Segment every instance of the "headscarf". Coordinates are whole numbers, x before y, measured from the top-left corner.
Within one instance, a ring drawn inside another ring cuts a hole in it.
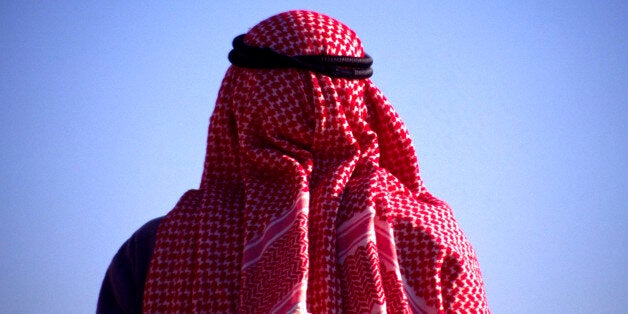
[[[474,251],[458,225],[448,205],[430,194],[421,182],[415,151],[405,126],[386,98],[370,79],[345,79],[297,68],[251,69],[232,65],[225,75],[210,122],[205,163],[200,188],[186,192],[160,226],[145,288],[143,308],[146,312],[271,313],[368,313],[382,312],[399,313],[488,312],[482,278]],[[354,31],[333,18],[310,11],[289,11],[271,17],[259,23],[243,37],[247,45],[269,49],[286,56],[318,55],[364,57],[364,48]]]

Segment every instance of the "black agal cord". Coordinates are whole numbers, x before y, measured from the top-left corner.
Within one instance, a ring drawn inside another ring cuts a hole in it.
[[[238,35],[233,41],[233,50],[231,50],[228,57],[230,62],[234,65],[241,67],[262,69],[279,68],[299,68],[323,74],[331,77],[351,79],[358,79],[369,78],[373,73],[371,66],[373,62],[372,58],[366,54],[364,58],[343,56],[315,55],[288,56],[280,54],[268,48],[261,48],[248,45],[244,41],[244,35]]]

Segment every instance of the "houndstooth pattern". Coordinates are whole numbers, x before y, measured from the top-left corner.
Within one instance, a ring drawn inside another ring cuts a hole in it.
[[[210,122],[206,159],[200,189],[187,192],[161,223],[145,289],[144,311],[151,313],[342,313],[387,312],[396,313],[488,313],[481,274],[474,251],[458,226],[448,205],[429,194],[420,179],[416,155],[406,128],[385,97],[369,79],[359,80],[336,79],[303,70],[291,69],[248,69],[232,66],[225,75]],[[347,26],[325,15],[306,11],[289,11],[260,22],[245,35],[248,45],[270,48],[286,55],[322,54],[361,57],[364,53],[360,39]]]

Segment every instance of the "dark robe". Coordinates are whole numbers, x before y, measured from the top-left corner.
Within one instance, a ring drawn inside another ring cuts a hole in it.
[[[159,217],[148,222],[134,233],[122,246],[114,257],[105,275],[102,285],[97,305],[97,313],[141,313],[144,288],[148,269],[155,244],[156,235],[160,223],[163,217]]]

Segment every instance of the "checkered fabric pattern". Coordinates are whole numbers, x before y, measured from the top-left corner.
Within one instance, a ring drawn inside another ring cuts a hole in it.
[[[146,284],[143,307],[146,312],[227,313],[488,313],[482,278],[474,251],[457,224],[449,206],[428,193],[420,179],[416,154],[406,128],[388,101],[370,79],[356,80],[333,78],[301,69],[250,69],[231,66],[226,73],[210,123],[206,159],[200,188],[186,193],[161,224]],[[364,57],[361,40],[347,26],[325,15],[307,11],[290,11],[271,17],[252,28],[245,36],[245,42],[252,46],[267,47],[286,55],[324,55]]]

